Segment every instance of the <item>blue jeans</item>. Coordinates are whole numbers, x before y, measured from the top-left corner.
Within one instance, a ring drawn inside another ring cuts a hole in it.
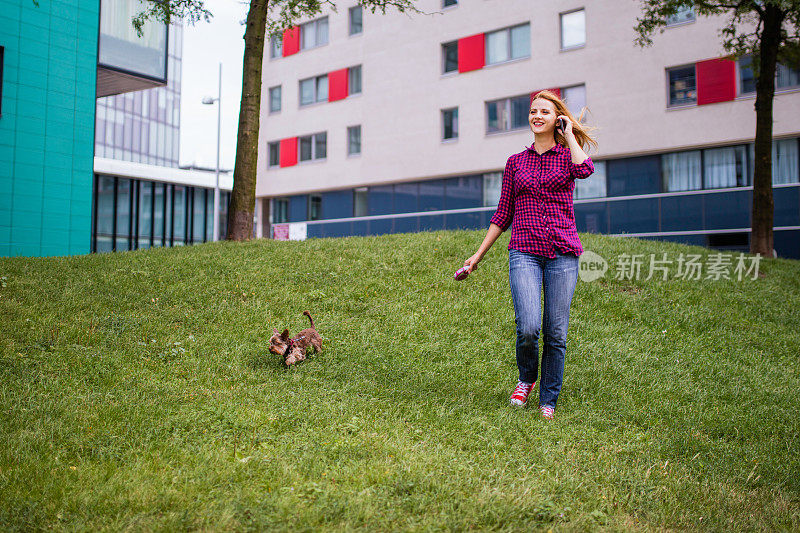
[[[519,380],[530,383],[536,382],[538,377],[538,340],[543,329],[543,339],[539,404],[555,408],[563,379],[569,311],[578,275],[578,256],[571,254],[565,254],[556,249],[556,258],[548,258],[511,249],[509,253],[509,274],[516,321],[516,358],[519,371]],[[540,302],[542,287],[544,287],[544,310],[542,319],[542,306]]]

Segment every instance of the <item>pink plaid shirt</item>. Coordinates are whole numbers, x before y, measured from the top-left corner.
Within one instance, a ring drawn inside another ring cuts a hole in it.
[[[522,152],[512,155],[507,161],[503,177],[501,193],[497,209],[490,221],[505,231],[511,224],[512,230],[509,248],[550,258],[556,257],[556,248],[563,253],[572,253],[579,257],[583,250],[576,228],[573,205],[574,178],[588,178],[595,171],[591,157],[578,165],[572,163],[570,149],[557,143],[554,147],[540,155],[534,149],[533,145]]]

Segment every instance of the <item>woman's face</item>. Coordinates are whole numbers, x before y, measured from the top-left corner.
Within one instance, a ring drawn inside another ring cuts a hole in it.
[[[545,133],[554,131],[557,117],[555,106],[551,101],[543,98],[536,98],[531,103],[529,114],[529,121],[532,131],[536,134]]]

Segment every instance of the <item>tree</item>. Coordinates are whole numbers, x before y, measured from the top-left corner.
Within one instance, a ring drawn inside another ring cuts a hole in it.
[[[751,54],[753,71],[756,81],[756,126],[754,146],[755,157],[750,252],[771,258],[774,254],[773,235],[772,156],[772,130],[776,67],[778,62],[788,65],[797,65],[800,54],[800,0],[642,0],[643,17],[637,19],[637,24],[634,28],[638,35],[635,41],[640,47],[652,45],[651,35],[657,27],[663,33],[668,16],[677,14],[680,7],[693,7],[698,15],[707,16],[729,14],[731,18],[725,27],[720,30],[724,49],[737,59],[744,55]]]
[[[257,144],[259,135],[262,73],[264,46],[267,34],[279,39],[283,30],[292,27],[300,18],[316,16],[321,13],[324,6],[328,6],[336,13],[336,6],[334,0],[251,0],[245,24],[242,93],[240,106],[233,188],[228,211],[228,223],[227,240],[249,240],[253,233],[253,217],[255,209],[255,195],[257,160]],[[168,24],[175,20],[182,20],[192,24],[201,20],[209,20],[212,15],[205,7],[203,0],[146,0],[145,9],[133,19],[132,23],[141,36],[142,26],[148,20],[155,20]],[[388,7],[395,7],[401,12],[407,11],[422,13],[413,4],[413,0],[359,0],[359,4],[373,12],[379,9],[383,15]]]

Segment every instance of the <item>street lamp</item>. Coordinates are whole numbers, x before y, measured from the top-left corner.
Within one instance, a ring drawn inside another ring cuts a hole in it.
[[[220,135],[221,113],[221,96],[222,74],[222,64],[220,61],[219,66],[219,73],[218,98],[204,97],[202,103],[206,105],[212,105],[217,102],[218,108],[217,136],[216,171],[216,181],[214,195],[214,202],[213,213],[214,213],[213,238],[214,242],[219,240],[219,215],[220,193],[219,181],[220,165]]]

